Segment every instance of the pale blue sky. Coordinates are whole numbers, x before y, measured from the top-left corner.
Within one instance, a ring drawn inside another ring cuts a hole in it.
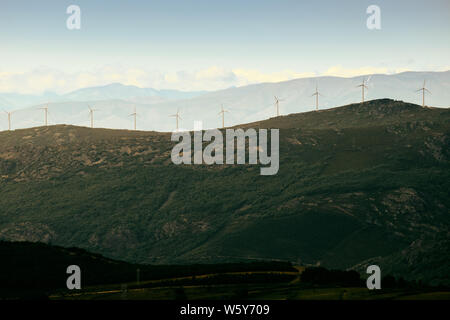
[[[185,1],[44,0],[38,1],[2,0],[0,6],[0,72],[7,80],[0,81],[0,91],[12,91],[20,78],[18,73],[42,77],[47,73],[52,75],[46,86],[44,79],[39,86],[30,83],[28,91],[65,90],[85,84],[100,84],[114,79],[139,85],[185,89],[212,89],[261,81],[268,81],[301,76],[331,74],[349,76],[366,71],[392,72],[406,70],[447,70],[450,65],[450,1],[446,0],[389,0],[295,1],[289,0],[267,1],[263,0]],[[66,27],[66,9],[71,3],[81,6],[81,30],[70,31]],[[373,3],[381,8],[381,30],[374,31],[366,29],[366,8]],[[66,84],[55,83],[58,73]],[[106,68],[110,74],[103,76]]]

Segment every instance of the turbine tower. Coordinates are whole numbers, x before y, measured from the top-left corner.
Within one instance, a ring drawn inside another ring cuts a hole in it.
[[[415,91],[417,92],[422,91],[422,95],[423,97],[422,102],[422,106],[425,107],[425,92],[427,92],[431,94],[431,93],[427,88],[426,90],[425,83],[426,85],[426,80],[424,80],[423,87]]]
[[[224,128],[224,116],[225,112],[229,112],[226,110],[224,110],[223,105],[222,103],[221,108],[221,112],[220,110],[219,115],[222,115],[222,128]]]
[[[44,110],[45,120],[45,126],[48,126],[48,104],[47,102],[47,106],[39,108],[40,110]]]
[[[8,116],[8,130],[11,131],[11,120],[12,116],[11,118],[13,112],[10,112],[4,111]]]
[[[366,83],[365,79],[363,77],[363,80],[361,84],[356,87],[361,87],[362,89],[362,103],[364,103],[364,97],[365,99],[364,91],[365,87],[367,90],[368,88],[365,83]]]
[[[137,116],[136,107],[134,107],[134,112],[128,116],[133,116],[134,118],[134,129],[136,132],[136,128]]]
[[[94,111],[97,111],[97,109],[93,109],[89,106],[88,105],[90,116],[91,128],[95,127],[94,126]]]
[[[318,87],[316,83],[316,91],[310,96],[316,96],[316,111],[318,111],[318,99],[319,95],[321,95],[318,91]]]
[[[275,103],[277,116],[279,116],[279,102],[281,101],[285,101],[282,99],[280,99],[276,96],[274,96],[275,99]]]
[[[179,129],[179,119],[182,119],[180,115],[179,114],[179,109],[177,109],[177,113],[173,115],[170,115],[170,117],[175,117],[176,119],[176,131],[180,130]]]

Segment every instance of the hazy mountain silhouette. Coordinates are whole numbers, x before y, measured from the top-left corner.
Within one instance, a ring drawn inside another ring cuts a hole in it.
[[[314,93],[317,83],[320,94],[319,109],[326,109],[361,101],[361,89],[357,87],[363,79],[367,80],[366,100],[381,98],[391,98],[418,104],[422,102],[421,92],[416,92],[427,79],[426,87],[433,93],[426,96],[426,104],[435,107],[447,107],[450,100],[450,71],[446,72],[408,72],[391,75],[360,76],[351,78],[329,77],[306,78],[276,83],[264,83],[210,92],[185,92],[139,88],[117,84],[100,87],[81,89],[60,97],[56,100],[50,100],[50,124],[59,124],[90,125],[87,104],[101,110],[95,116],[95,127],[126,129],[133,128],[132,120],[129,116],[136,106],[139,115],[137,128],[143,130],[170,131],[175,129],[175,119],[167,117],[179,109],[182,119],[180,126],[189,130],[193,129],[194,121],[203,121],[204,128],[215,128],[222,125],[218,114],[222,103],[229,112],[225,116],[225,126],[231,126],[266,119],[275,115],[274,96],[281,97],[280,110],[282,115],[315,110],[315,97],[310,96]],[[43,124],[43,111],[38,109],[40,105],[16,111],[13,120],[13,128],[24,128]],[[0,130],[7,128],[6,114],[0,114]]]

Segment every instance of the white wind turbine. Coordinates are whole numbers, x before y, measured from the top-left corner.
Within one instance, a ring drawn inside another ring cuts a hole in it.
[[[225,112],[229,112],[226,110],[224,110],[223,105],[222,103],[221,107],[221,111],[217,114],[222,115],[222,128],[226,127],[224,125],[224,116]]]
[[[180,115],[179,114],[179,109],[177,109],[177,113],[173,115],[168,116],[171,117],[175,117],[176,119],[176,131],[180,130],[179,129],[179,119],[182,119]]]
[[[91,128],[95,127],[94,126],[94,111],[98,111],[97,109],[93,109],[88,105],[90,116]]]
[[[367,87],[365,79],[363,77],[362,83],[356,87],[361,87],[362,89],[362,103],[364,103],[365,99],[364,89],[368,89],[368,87]],[[369,79],[370,81],[370,78]]]
[[[44,110],[44,120],[45,126],[48,126],[48,102],[47,105],[44,107],[39,108],[40,110]]]
[[[274,96],[275,100],[276,112],[277,116],[279,116],[279,103],[280,101],[284,101],[284,99],[281,99],[276,96]]]
[[[8,130],[11,131],[11,123],[13,111],[11,111],[9,112],[4,110],[5,114],[6,113],[8,117]]]
[[[316,111],[318,111],[318,106],[319,102],[318,102],[319,100],[318,99],[319,95],[323,95],[319,93],[318,90],[318,86],[316,83],[316,91],[310,96],[316,96]]]
[[[134,112],[129,115],[129,116],[133,116],[134,118],[134,130],[136,131],[137,116],[136,107],[134,107]]]
[[[422,106],[425,107],[425,92],[427,92],[431,94],[431,92],[427,89],[425,85],[426,85],[426,80],[424,80],[423,85],[423,87],[415,91],[417,92],[422,91]]]

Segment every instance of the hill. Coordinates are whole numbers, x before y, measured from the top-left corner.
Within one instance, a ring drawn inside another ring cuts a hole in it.
[[[84,291],[91,291],[90,287],[96,286],[107,287],[112,285],[116,287],[128,284],[135,286],[150,287],[152,283],[160,284],[167,283],[176,286],[175,280],[186,281],[201,275],[209,275],[209,279],[219,282],[221,275],[254,272],[264,274],[269,279],[270,273],[289,274],[298,272],[290,264],[278,262],[256,262],[251,263],[204,265],[199,264],[193,265],[156,266],[133,264],[106,258],[98,254],[94,254],[80,248],[66,248],[39,243],[21,242],[8,242],[0,241],[0,255],[1,259],[0,268],[0,298],[46,298],[50,293],[59,291],[67,293],[66,281],[69,276],[66,272],[68,266],[73,265],[79,266],[81,271],[81,286]],[[166,281],[172,278],[172,282]]]
[[[246,125],[241,127],[280,128],[280,170],[276,176],[259,176],[259,166],[247,165],[200,166],[176,166],[171,163],[170,154],[173,144],[168,133],[122,131],[61,126],[43,127],[0,133],[0,239],[16,241],[39,241],[65,246],[77,246],[116,259],[124,259],[130,262],[159,264],[176,263],[211,263],[241,261],[282,260],[341,269],[364,265],[375,260],[379,262],[382,269],[410,280],[420,280],[436,284],[448,282],[446,275],[450,270],[448,240],[450,220],[449,180],[450,109],[429,108],[387,99],[383,99],[316,112],[289,115]]]

